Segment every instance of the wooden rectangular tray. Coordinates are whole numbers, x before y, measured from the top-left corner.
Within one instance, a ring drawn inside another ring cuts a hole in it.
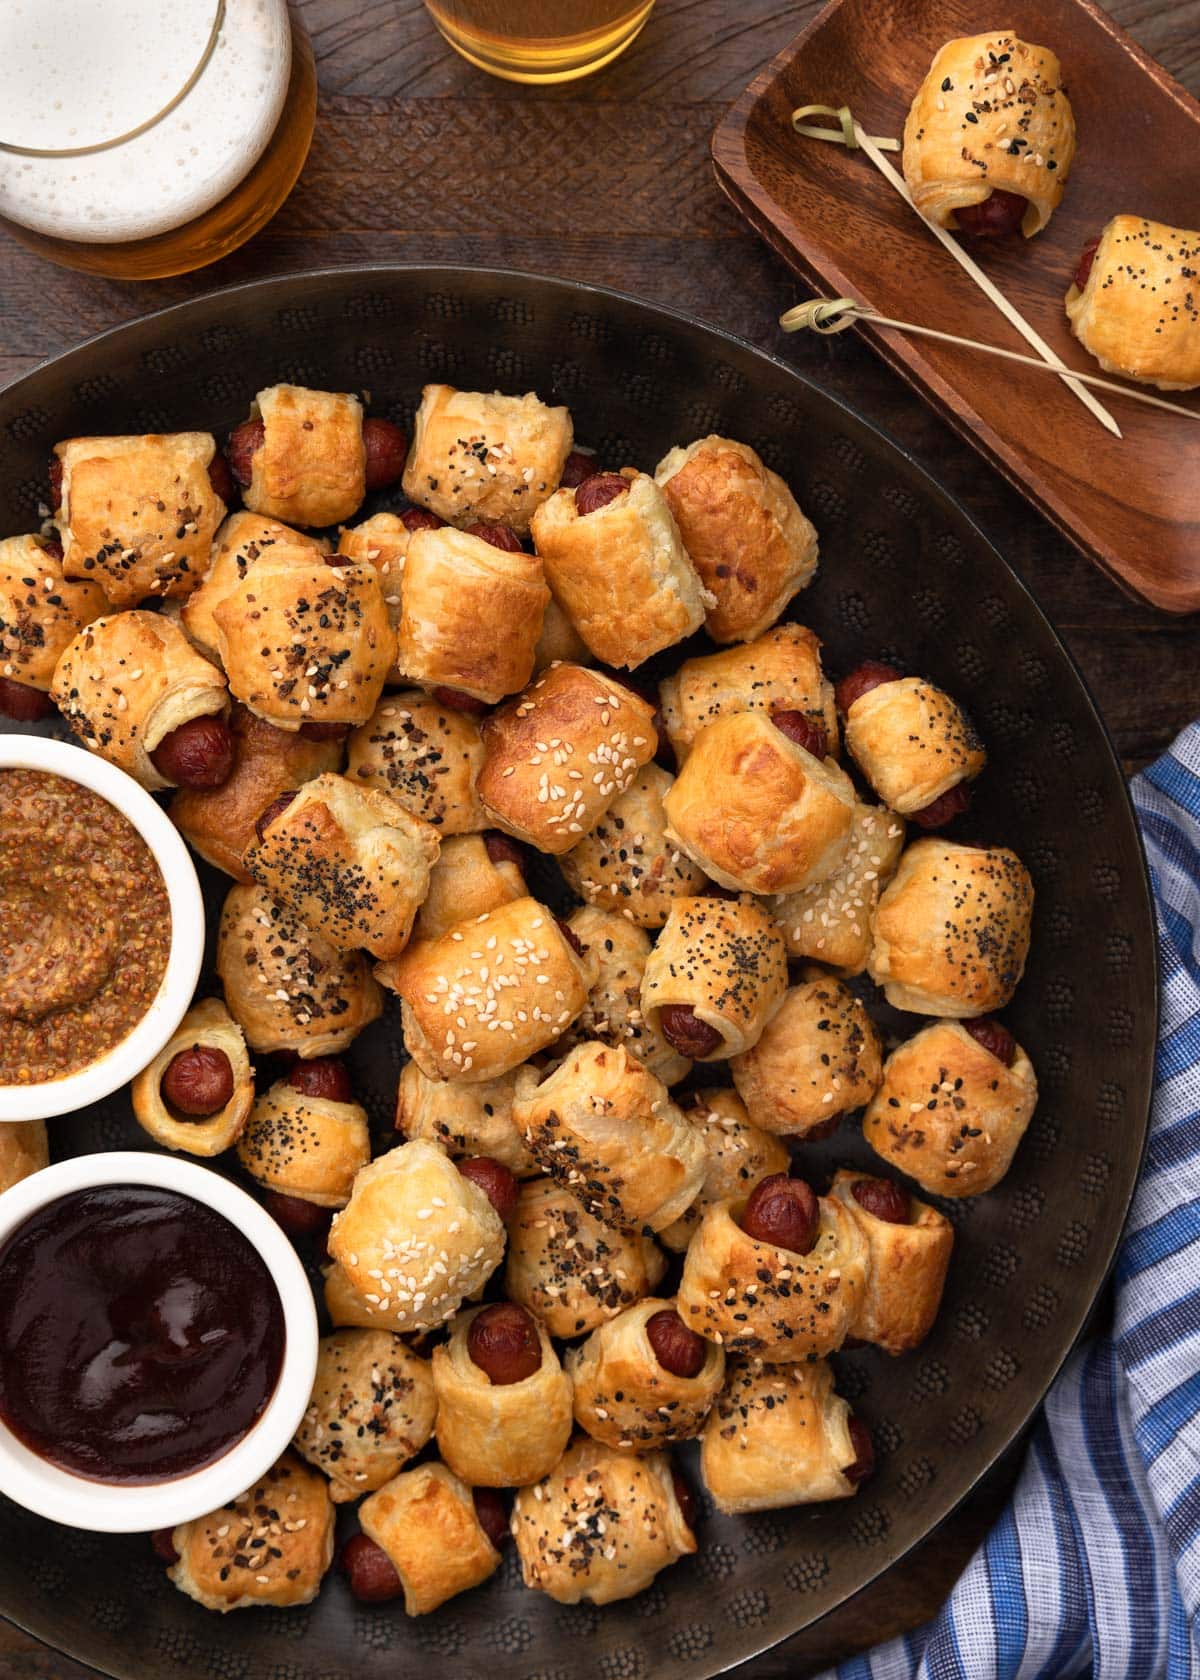
[[[1100,371],[1069,332],[1062,302],[1083,246],[1115,212],[1135,213],[1191,228],[1200,224],[1200,106],[1090,0],[1018,0],[983,9],[976,0],[835,0],[758,76],[717,129],[712,147],[719,183],[755,228],[794,269],[824,295],[849,295],[891,316],[1027,352],[1022,340],[860,152],[794,135],[789,113],[801,103],[848,104],[867,133],[900,136],[909,105],[937,49],[950,38],[1001,26],[1059,53],[1078,126],[1078,152],[1062,204],[1041,236],[972,247],[982,266],[1066,363],[1085,371]],[[1109,435],[1057,378],[961,348],[936,344],[883,328],[861,327],[878,352],[1083,552],[1128,590],[1170,613],[1200,609],[1200,425],[1098,392],[1123,431],[1122,440]],[[1169,394],[1192,407],[1198,397]]]

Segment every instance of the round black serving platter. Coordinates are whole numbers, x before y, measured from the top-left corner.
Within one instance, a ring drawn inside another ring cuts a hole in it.
[[[899,1360],[868,1350],[836,1357],[838,1386],[873,1428],[880,1470],[853,1501],[733,1518],[718,1516],[701,1494],[698,1555],[665,1572],[645,1595],[605,1609],[561,1607],[522,1587],[512,1547],[493,1581],[425,1618],[408,1620],[400,1605],[358,1606],[335,1574],[310,1607],[213,1616],[170,1587],[146,1540],[61,1529],[0,1498],[0,1613],[72,1656],[128,1680],[387,1680],[434,1660],[457,1680],[701,1680],[733,1666],[828,1612],[929,1534],[1022,1430],[1082,1328],[1112,1259],[1142,1156],[1157,1022],[1153,920],[1143,856],[1119,765],[1079,674],[1030,595],[960,508],[883,434],[786,366],[698,322],[602,289],[508,272],[384,266],[313,273],[235,287],[113,330],[43,365],[0,394],[0,535],[35,529],[45,512],[47,451],[66,435],[231,428],[259,388],[280,381],[367,393],[373,411],[407,425],[424,382],[538,394],[571,407],[578,439],[609,465],[652,468],[669,446],[714,431],[746,440],[790,483],[821,534],[821,570],[789,613],[819,633],[833,675],[870,656],[934,678],[968,707],[989,746],[989,764],[958,837],[1011,843],[1030,867],[1038,896],[1028,971],[1006,1018],[1038,1069],[1042,1101],[1007,1179],[984,1198],[939,1204],[954,1222],[957,1241],[939,1321],[925,1345]],[[382,1020],[362,1035],[347,1056],[379,1150],[389,1145],[401,1049],[394,999]],[[52,1156],[150,1145],[122,1094],[50,1125]],[[852,1120],[805,1156],[811,1177],[872,1159]],[[201,865],[210,918],[209,959],[227,879]],[[546,861],[533,890],[562,895],[558,872]],[[645,671],[656,677],[681,657],[675,649]],[[919,1026],[888,1014],[874,1009],[892,1030]]]

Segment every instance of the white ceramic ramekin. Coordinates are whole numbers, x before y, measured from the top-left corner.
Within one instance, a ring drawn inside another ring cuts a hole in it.
[[[66,1526],[101,1532],[145,1532],[171,1527],[217,1509],[249,1488],[289,1445],[309,1401],[317,1363],[318,1329],[313,1293],[294,1248],[275,1221],[243,1190],[211,1169],[176,1157],[137,1151],[119,1151],[77,1157],[42,1169],[0,1194],[0,1245],[37,1210],[65,1195],[106,1185],[152,1186],[188,1196],[225,1216],[246,1238],[262,1258],[279,1293],[284,1315],[285,1345],[281,1374],[272,1398],[254,1427],[220,1459],[190,1474],[150,1486],[98,1483],[69,1473],[33,1453],[0,1422],[0,1491],[19,1504]]]
[[[0,734],[0,770],[14,768],[41,770],[59,775],[97,793],[124,814],[146,842],[157,862],[167,889],[172,923],[170,948],[164,980],[146,1013],[128,1036],[104,1056],[75,1074],[34,1085],[0,1085],[0,1121],[32,1120],[74,1111],[101,1099],[128,1082],[149,1063],[168,1041],[191,1003],[202,964],[205,933],[204,907],[198,880],[184,841],[157,802],[123,771],[82,748],[37,736]]]

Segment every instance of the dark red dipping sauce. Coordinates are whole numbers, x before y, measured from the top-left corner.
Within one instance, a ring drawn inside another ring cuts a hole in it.
[[[0,1247],[0,1418],[33,1452],[72,1473],[111,1484],[147,1484],[175,1478],[215,1461],[247,1433],[270,1401],[280,1375],[285,1337],[282,1303],[266,1266],[248,1240],[224,1216],[188,1197],[160,1189],[132,1185],[104,1187],[65,1196],[34,1213]]]

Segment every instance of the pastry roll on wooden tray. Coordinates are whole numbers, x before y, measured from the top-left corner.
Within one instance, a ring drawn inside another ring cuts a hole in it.
[[[342,743],[335,739],[311,739],[303,733],[279,730],[240,705],[233,706],[228,722],[233,748],[233,767],[226,781],[218,788],[179,788],[168,807],[171,818],[191,847],[205,860],[244,884],[253,880],[244,862],[246,852],[257,843],[256,822],[282,794],[294,791],[320,775],[336,771],[342,762]]]
[[[145,788],[153,792],[177,783],[154,759],[176,730],[201,718],[224,718],[229,708],[229,695],[221,671],[192,647],[180,629],[162,614],[138,610],[95,619],[64,648],[53,673],[51,695],[73,733],[82,744],[133,776]]]
[[[670,1457],[664,1453],[636,1454],[620,1452],[588,1438],[575,1441],[549,1477],[517,1494],[511,1524],[525,1585],[544,1592],[559,1603],[572,1604],[585,1600],[600,1606],[633,1596],[647,1588],[662,1569],[698,1549],[676,1492]]]
[[[702,1340],[684,1326],[670,1301],[648,1297],[595,1329],[585,1342],[567,1353],[567,1369],[574,1388],[574,1419],[593,1438],[609,1446],[641,1453],[697,1436],[724,1380],[725,1356],[720,1345]]]
[[[789,623],[776,626],[756,639],[712,654],[687,660],[661,682],[659,691],[665,728],[679,765],[683,764],[699,731],[719,718],[745,711],[799,712],[825,727],[828,752],[837,754],[838,728],[833,684],[824,676],[820,657],[821,643],[812,631],[800,625]]]
[[[773,625],[794,595],[812,580],[818,561],[817,533],[781,477],[766,467],[753,448],[731,439],[710,435],[687,446],[671,449],[654,471],[704,588],[716,599],[706,614],[707,629],[713,640],[722,643],[753,640]]]
[[[763,907],[748,897],[732,900],[715,897],[679,898],[673,902],[668,920],[646,961],[641,990],[642,1006],[647,1025],[659,1031],[676,1050],[696,1061],[724,1060],[745,1050],[755,1043],[783,998],[787,985],[787,961],[782,935]]]
[[[564,1035],[556,1049],[569,1049],[591,1040],[625,1048],[667,1086],[676,1084],[690,1072],[691,1063],[666,1040],[657,1024],[645,1018],[641,1001],[642,976],[652,949],[649,935],[615,912],[585,904],[570,917],[569,926],[598,968],[584,1009]]]
[[[392,797],[413,815],[433,825],[443,837],[475,832],[487,825],[474,785],[485,755],[477,720],[461,711],[450,708],[418,689],[384,696],[369,720],[349,736],[347,778],[356,785],[371,787]]]
[[[442,841],[439,855],[431,871],[426,896],[419,908],[413,930],[413,941],[436,939],[461,923],[473,921],[492,910],[528,895],[518,847],[509,837],[493,831],[485,835],[472,834],[447,837]],[[382,965],[381,972],[390,972],[390,965]]]
[[[362,952],[340,953],[292,912],[255,885],[235,885],[226,897],[219,926],[216,967],[223,986],[227,1006],[255,1052],[292,1052],[304,1059],[334,1055],[346,1049],[360,1031],[383,1012],[383,995]]]
[[[843,863],[828,877],[795,893],[779,895],[770,901],[769,910],[782,931],[790,957],[813,959],[849,978],[865,971],[871,947],[871,923],[880,895],[896,869],[904,844],[905,824],[886,808],[856,800]]]
[[[797,891],[832,874],[844,863],[856,798],[850,779],[831,758],[819,759],[785,734],[761,711],[727,715],[699,731],[686,761],[664,799],[668,838],[682,847],[712,879],[733,890],[765,894]]]
[[[432,1367],[437,1399],[437,1441],[439,1453],[450,1469],[471,1486],[508,1487],[529,1485],[551,1472],[565,1449],[572,1430],[572,1387],[543,1325],[518,1304],[500,1303],[461,1311],[453,1320],[448,1340],[434,1349]]]
[[[685,1251],[706,1210],[719,1201],[747,1196],[764,1177],[788,1172],[790,1158],[787,1148],[777,1137],[752,1125],[743,1101],[733,1089],[712,1086],[695,1092],[684,1101],[685,1113],[704,1138],[707,1158],[706,1173],[697,1198],[680,1218],[659,1233],[659,1240],[674,1253]]]
[[[653,1240],[643,1235],[627,1235],[587,1212],[567,1188],[548,1178],[537,1178],[522,1185],[515,1214],[509,1222],[504,1287],[507,1296],[540,1318],[552,1336],[568,1338],[584,1335],[655,1289],[666,1270],[666,1259]]]
[[[485,1581],[499,1566],[501,1557],[479,1522],[470,1489],[444,1465],[433,1461],[398,1475],[363,1501],[358,1513],[362,1531],[384,1551],[403,1584],[405,1612],[411,1616],[426,1615],[451,1598]]]
[[[957,813],[957,804],[946,804],[946,797],[978,776],[986,763],[986,751],[969,720],[950,695],[919,677],[905,677],[890,667],[871,661],[838,685],[845,711],[845,746],[884,805],[924,826],[934,826]]]
[[[702,892],[708,882],[696,863],[666,836],[666,818],[662,803],[674,780],[669,773],[653,761],[643,765],[627,788],[615,798],[595,826],[559,859],[567,884],[588,903],[617,913],[638,927],[657,928],[665,925],[673,899]]]
[[[917,212],[940,227],[993,236],[1020,231],[1028,238],[1042,230],[1060,201],[1075,153],[1075,125],[1058,58],[1050,49],[1025,42],[1006,30],[950,40],[939,50],[913,102],[904,127],[902,164],[904,177]]]
[[[1014,852],[1004,847],[967,846],[938,838],[924,838],[907,847],[892,880],[880,898],[873,922],[873,945],[866,969],[895,1008],[916,1013],[960,1018],[978,1016],[1007,1005],[1021,977],[1028,952],[1034,894],[1028,871]]]
[[[386,511],[378,513],[352,527],[343,527],[339,533],[337,552],[358,563],[370,564],[377,574],[393,632],[398,629],[402,603],[401,586],[408,547],[415,530],[431,527],[425,523],[426,515],[420,514],[420,524],[412,517],[414,510],[409,510],[409,522],[401,515]],[[405,686],[407,678],[398,665],[394,665],[386,679],[389,685]]]
[[[591,1214],[627,1232],[658,1231],[678,1218],[694,1200],[704,1176],[706,1161],[703,1139],[671,1099],[665,1086],[628,1051],[590,1042],[572,1050],[556,1070],[539,1083],[535,1069],[524,1069],[518,1080],[514,1117],[532,1152],[547,1173],[561,1181]]]
[[[244,858],[250,874],[275,898],[291,907],[335,948],[344,952],[363,947],[382,960],[395,957],[405,948],[439,848],[437,831],[387,795],[336,774],[324,774],[305,784],[288,804],[259,825],[259,841]]]
[[[442,384],[424,386],[403,477],[403,490],[410,499],[456,526],[486,520],[506,525],[522,536],[529,531],[532,514],[556,489],[574,437],[568,409],[544,405],[533,392],[520,396],[460,391]]]
[[[270,1193],[306,1201],[323,1208],[344,1208],[348,1201],[357,1175],[371,1158],[366,1110],[356,1103],[307,1094],[282,1079],[256,1100],[237,1144],[238,1157],[245,1170]]]
[[[385,970],[386,983],[401,994],[404,1040],[410,1054],[428,1077],[477,1083],[497,1079],[555,1041],[583,1009],[595,968],[574,946],[549,910],[531,898],[520,898],[432,939],[419,940]]]
[[[687,1251],[677,1297],[679,1314],[691,1329],[731,1351],[752,1351],[780,1364],[802,1361],[834,1352],[851,1332],[866,1283],[868,1248],[861,1231],[839,1200],[815,1196],[803,1182],[768,1176],[747,1197],[716,1203],[706,1211]]]
[[[49,1164],[48,1140],[44,1120],[33,1120],[20,1122],[0,1122],[0,1193]]]
[[[0,539],[0,680],[0,687],[15,683],[43,694],[49,692],[59,657],[82,630],[109,610],[109,603],[96,581],[68,581],[63,572],[61,546],[55,541],[31,534]]]
[[[354,395],[314,390],[290,384],[280,384],[258,391],[251,414],[262,421],[261,438],[250,457],[250,478],[243,491],[244,505],[253,512],[301,526],[328,526],[350,517],[362,503],[366,488],[366,453],[364,444],[362,405]]]
[[[174,1528],[170,1539],[179,1559],[167,1572],[176,1587],[207,1609],[223,1612],[255,1606],[291,1607],[313,1602],[332,1561],[334,1548],[334,1510],[325,1478],[288,1451],[248,1491],[221,1508]]]
[[[842,1202],[863,1233],[869,1252],[867,1283],[850,1333],[854,1338],[880,1346],[895,1356],[919,1345],[930,1331],[938,1312],[953,1245],[953,1227],[942,1213],[913,1197],[893,1182],[843,1168],[836,1173],[829,1193]]]
[[[158,435],[71,438],[54,446],[54,457],[61,467],[61,486],[54,516],[63,546],[63,576],[98,583],[114,607],[131,607],[148,597],[183,596],[195,588],[207,566],[214,533],[225,515],[225,505],[210,481],[209,468],[217,449],[212,435],[200,431]]]
[[[1115,215],[1084,252],[1074,280],[1066,294],[1065,308],[1073,333],[1104,370],[1168,390],[1192,389],[1200,384],[1200,317],[1197,300],[1197,275],[1200,271],[1200,232],[1130,215]]]
[[[234,1144],[242,1134],[255,1100],[254,1070],[250,1063],[243,1032],[220,1000],[208,998],[194,1004],[156,1058],[132,1081],[131,1096],[135,1119],[154,1140],[168,1148],[203,1157],[216,1156]]]
[[[276,520],[242,509],[230,514],[216,532],[208,561],[194,590],[182,602],[180,610],[181,627],[208,657],[220,659],[221,635],[214,616],[215,609],[237,586],[263,555],[293,552],[306,559],[326,555],[329,546],[321,539],[292,529]]]
[[[540,1171],[512,1117],[516,1078],[514,1071],[487,1082],[474,1084],[429,1078],[412,1059],[403,1067],[399,1083],[396,1112],[396,1129],[408,1140],[424,1138],[455,1159],[485,1156],[498,1161],[518,1178],[535,1176]]]
[[[857,1491],[860,1448],[852,1432],[850,1405],[835,1393],[833,1371],[824,1359],[804,1364],[769,1364],[758,1358],[731,1359],[726,1384],[704,1426],[700,1458],[701,1478],[719,1511],[737,1514],[849,1497]]]
[[[630,470],[624,474],[597,474],[576,488],[559,490],[533,515],[532,534],[550,586],[593,656],[608,666],[633,668],[654,654],[681,641],[704,625],[706,607],[715,599],[703,589],[662,491],[650,476]]]
[[[395,640],[376,573],[370,565],[333,565],[325,555],[282,543],[261,556],[241,580],[213,608],[220,658],[235,696],[266,721],[289,731],[308,725],[362,724],[373,714],[394,656]]]
[[[884,1064],[882,1081],[863,1118],[863,1135],[877,1153],[931,1193],[951,1197],[976,1196],[994,1187],[1006,1173],[1037,1105],[1037,1082],[1030,1059],[1004,1028],[990,1020],[932,1022],[892,1052]]]
[[[791,987],[755,1045],[730,1060],[730,1072],[753,1124],[766,1132],[802,1137],[827,1126],[842,1115],[864,1106],[875,1092],[881,1077],[882,1054],[879,1034],[861,1000],[837,979],[812,968],[804,969],[799,984]]]
[[[535,652],[549,595],[540,559],[523,551],[508,552],[477,536],[448,527],[415,532],[406,555],[395,660],[408,679],[436,691],[449,690],[480,703],[479,710],[521,690],[533,674]]]
[[[329,1478],[331,1498],[335,1504],[350,1502],[382,1486],[425,1446],[433,1432],[437,1403],[430,1364],[393,1333],[385,1330],[341,1329],[321,1339],[312,1396],[294,1439],[295,1450]]]
[[[416,1330],[434,1327],[450,1317],[466,1297],[482,1286],[504,1256],[504,1225],[487,1195],[432,1144],[418,1138],[379,1157],[357,1175],[348,1205],[334,1219],[327,1248],[350,1286],[368,1306],[382,1308],[392,1329]]]
[[[587,834],[655,753],[657,744],[652,705],[601,672],[565,664],[551,667],[525,691],[487,719],[482,727],[486,756],[476,787],[489,818],[505,831],[554,856],[568,851]]]

